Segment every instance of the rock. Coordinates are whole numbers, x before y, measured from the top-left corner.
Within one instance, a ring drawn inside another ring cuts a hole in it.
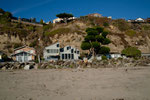
[[[30,68],[30,65],[25,65],[24,69],[27,70],[31,69]]]

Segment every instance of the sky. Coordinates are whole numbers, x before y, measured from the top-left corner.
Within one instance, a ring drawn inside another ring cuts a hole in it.
[[[51,21],[56,18],[56,14],[67,12],[65,13],[71,13],[76,17],[78,17],[86,15],[92,13],[99,13],[103,15],[101,16],[112,16],[113,19],[121,18],[128,19],[135,19],[139,17],[144,18],[150,17],[150,0],[0,0],[0,8],[4,9],[3,10],[11,12],[15,17],[28,18],[36,18],[38,22],[39,21],[42,19],[46,22]]]

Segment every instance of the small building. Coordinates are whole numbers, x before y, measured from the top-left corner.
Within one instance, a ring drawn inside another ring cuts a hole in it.
[[[86,16],[93,17],[102,17],[102,15],[98,13],[92,13],[94,14],[89,14]]]
[[[47,47],[46,46],[43,52],[45,61],[46,59],[46,61],[50,61],[53,60],[51,61],[55,60],[59,60],[60,56],[59,57],[60,51],[60,47],[58,42],[54,44]]]
[[[35,49],[27,46],[24,46],[17,48],[14,50],[14,54],[11,55],[13,59],[14,60],[20,62],[25,62],[34,61],[35,59],[36,54]]]
[[[145,22],[145,20],[141,18],[138,18],[134,21],[137,22]]]
[[[64,20],[61,18],[57,18],[53,20],[54,25],[56,23],[58,23]]]
[[[110,52],[110,57],[115,59],[120,58],[122,58],[122,55],[121,54],[116,52],[112,52],[111,54]]]
[[[78,60],[80,56],[80,51],[79,50],[68,45],[69,46],[65,46],[65,47],[60,49],[60,59],[63,60]]]
[[[143,57],[150,58],[150,53],[142,53],[141,56]]]

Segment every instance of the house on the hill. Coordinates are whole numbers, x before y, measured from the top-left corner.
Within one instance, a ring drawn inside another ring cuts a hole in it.
[[[68,45],[69,46],[65,46],[65,47],[60,49],[60,59],[63,60],[78,60],[80,56],[80,51],[76,48],[74,48]]]
[[[64,19],[60,18],[57,18],[53,20],[54,25],[55,23],[59,23],[64,22]],[[71,21],[77,18],[75,17],[70,17],[70,19],[69,17],[67,21]]]
[[[63,48],[60,48],[60,46],[58,42],[56,43],[51,45],[47,47],[46,46],[43,52],[44,58],[46,61],[50,61],[63,60],[78,60],[80,55],[80,54],[79,50],[70,46],[67,46]]]
[[[35,59],[36,54],[35,49],[27,46],[23,46],[15,49],[13,54],[11,55],[13,59],[14,60],[20,62],[25,62],[34,61]]]
[[[54,60],[58,60],[60,56],[59,57],[60,51],[59,43],[56,43],[54,44],[47,47],[46,46],[43,52],[44,58],[46,61]]]
[[[134,21],[137,22],[145,22],[145,20],[141,18],[138,18]]]
[[[102,15],[98,13],[92,13],[94,14],[89,14],[86,16],[93,17],[102,17]]]

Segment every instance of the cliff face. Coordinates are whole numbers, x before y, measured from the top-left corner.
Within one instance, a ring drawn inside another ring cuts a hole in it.
[[[86,35],[86,31],[85,33],[86,28],[94,26],[91,23],[79,20],[68,23],[67,25],[65,24],[46,25],[42,27],[37,27],[29,25],[21,25],[21,27],[11,27],[17,25],[19,24],[13,23],[10,27],[4,28],[7,26],[3,25],[0,25],[0,51],[5,51],[8,55],[12,53],[14,48],[23,45],[28,45],[33,47],[36,48],[37,52],[42,54],[44,47],[56,42],[60,42],[60,46],[62,47],[68,45],[74,46],[75,47],[82,51],[80,47],[81,43]],[[118,25],[116,21],[113,21],[108,24],[110,25],[104,28],[110,31],[110,33],[108,36],[112,42],[108,45],[110,48],[112,53],[113,52],[120,52],[125,48],[129,46],[133,46],[136,47],[142,51],[142,53],[149,53],[150,51],[150,24],[137,24],[125,23],[130,27],[124,28],[127,26],[121,26],[125,24]]]

